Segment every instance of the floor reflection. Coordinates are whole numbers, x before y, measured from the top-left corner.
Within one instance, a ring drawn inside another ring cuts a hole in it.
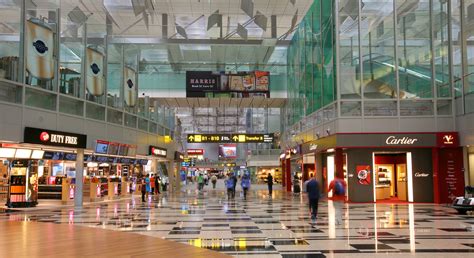
[[[70,207],[47,209],[35,209],[24,212],[0,213],[0,220],[45,222],[101,228],[168,239],[237,256],[244,255],[276,257],[299,257],[294,255],[308,255],[308,257],[343,256],[353,254],[382,254],[416,253],[454,255],[458,257],[474,257],[474,219],[467,215],[459,215],[448,207],[426,204],[345,204],[341,206],[342,220],[339,224],[336,218],[336,207],[332,201],[321,201],[318,217],[314,224],[311,220],[305,195],[287,194],[279,190],[275,190],[271,199],[264,186],[255,186],[248,199],[244,201],[239,190],[235,200],[227,200],[223,189],[208,189],[199,194],[193,189],[187,189],[179,194],[166,194],[150,197],[148,202],[142,203],[139,195],[132,199],[88,205],[78,211]]]

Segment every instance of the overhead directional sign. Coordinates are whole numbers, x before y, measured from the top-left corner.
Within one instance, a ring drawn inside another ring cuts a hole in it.
[[[188,134],[187,139],[187,143],[272,143],[274,140],[274,134]]]

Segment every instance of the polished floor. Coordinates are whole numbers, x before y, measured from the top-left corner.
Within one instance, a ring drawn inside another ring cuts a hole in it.
[[[17,221],[31,221],[73,225],[118,231],[131,236],[138,234],[170,240],[216,251],[238,257],[363,257],[372,256],[395,257],[409,256],[424,257],[474,257],[474,215],[459,215],[449,207],[429,204],[345,204],[342,210],[343,220],[341,224],[336,223],[334,204],[330,201],[321,201],[317,223],[312,223],[309,215],[305,196],[275,190],[272,199],[268,196],[264,186],[253,186],[248,200],[243,200],[238,186],[236,200],[227,200],[222,181],[215,190],[208,186],[200,193],[196,190],[196,185],[187,185],[180,194],[162,194],[156,199],[151,198],[143,204],[139,196],[126,200],[88,205],[81,209],[68,207],[4,213],[0,213],[0,220]]]

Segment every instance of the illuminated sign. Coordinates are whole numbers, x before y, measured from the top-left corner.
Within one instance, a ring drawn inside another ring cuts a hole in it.
[[[162,157],[166,157],[167,155],[167,151],[166,149],[154,146],[149,146],[149,155],[153,156]]]
[[[413,145],[414,143],[418,141],[418,139],[414,138],[406,137],[398,138],[395,136],[390,136],[388,137],[387,137],[386,141],[385,141],[387,145]]]
[[[86,148],[87,142],[87,137],[86,135],[64,132],[42,129],[27,127],[25,127],[24,136],[24,142],[27,143],[40,144],[44,145],[64,147],[81,148]]]
[[[272,143],[274,140],[274,134],[188,134],[187,139],[187,143]]]
[[[187,154],[190,155],[204,155],[204,149],[187,149]]]

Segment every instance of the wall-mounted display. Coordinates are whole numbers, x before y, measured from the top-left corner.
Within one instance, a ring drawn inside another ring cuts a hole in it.
[[[108,152],[109,142],[107,141],[98,140],[96,141],[96,145],[95,152],[98,153],[103,154],[107,154]]]
[[[224,145],[219,145],[219,158],[237,158],[237,153],[236,144],[222,144]]]

